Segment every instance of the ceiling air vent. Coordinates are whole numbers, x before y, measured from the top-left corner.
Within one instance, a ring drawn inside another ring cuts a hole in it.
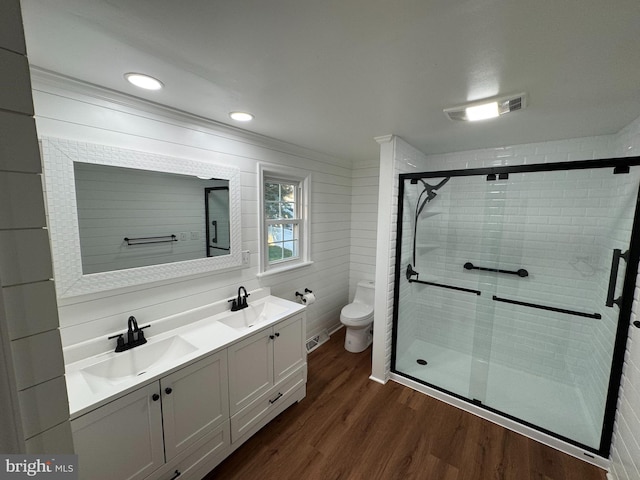
[[[453,121],[475,121],[498,117],[508,113],[526,108],[526,93],[519,93],[521,94],[507,96],[494,99],[488,99],[467,104],[456,107],[447,108],[442,111]]]

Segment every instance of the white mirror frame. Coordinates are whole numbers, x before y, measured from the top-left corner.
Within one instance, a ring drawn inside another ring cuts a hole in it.
[[[65,298],[170,279],[184,276],[200,274],[242,266],[241,237],[241,197],[240,174],[238,169],[204,162],[106,146],[48,137],[42,137],[41,142],[52,254],[56,289],[58,298]],[[231,241],[228,255],[83,275],[76,198],[73,162],[81,162],[187,175],[205,176],[229,181],[230,227]]]

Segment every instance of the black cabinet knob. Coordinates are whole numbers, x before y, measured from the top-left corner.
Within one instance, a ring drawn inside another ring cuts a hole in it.
[[[275,335],[277,337],[281,336],[280,335],[280,333],[276,332]]]
[[[272,341],[275,337],[274,335],[270,335],[269,337]]]
[[[152,400],[154,401],[158,401],[160,399],[160,395],[156,393],[152,395]]]
[[[172,388],[168,387],[165,389],[165,393],[168,395],[172,393]]]

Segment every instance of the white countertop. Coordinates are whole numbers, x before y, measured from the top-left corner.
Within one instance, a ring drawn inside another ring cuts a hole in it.
[[[224,311],[155,335],[146,329],[147,343],[127,351],[116,353],[112,351],[95,355],[75,361],[66,365],[66,379],[71,419],[76,418],[96,408],[220,350],[281,320],[303,311],[306,306],[269,295],[248,304],[250,308],[236,312]],[[135,362],[132,355],[144,355],[155,350],[163,352],[169,357],[140,369],[138,374],[121,377],[106,378],[88,373],[97,369],[105,370],[102,366],[115,362],[130,364]],[[260,311],[266,313],[253,325],[247,326],[243,320],[243,315],[250,315]],[[227,325],[223,321],[237,323],[237,328]]]

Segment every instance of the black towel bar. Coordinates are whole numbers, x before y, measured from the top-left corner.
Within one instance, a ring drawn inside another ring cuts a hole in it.
[[[469,293],[473,293],[479,296],[481,293],[480,291],[466,288],[449,285],[432,282],[418,280],[409,278],[408,281],[410,283],[416,283],[444,288],[454,290],[461,291]]]
[[[177,236],[173,234],[171,235],[167,235],[152,237],[143,237],[133,238],[125,237],[124,240],[130,246],[134,245],[138,245],[158,243],[164,243],[178,241]]]
[[[492,298],[495,301],[518,305],[523,306],[550,311],[583,317],[597,319],[602,319],[601,314],[595,313],[587,313],[566,309],[525,302],[514,300],[498,297],[494,295]]]
[[[517,275],[520,277],[527,277],[529,274],[526,269],[520,269],[516,271],[512,271],[499,269],[495,269],[483,267],[474,266],[471,262],[466,262],[463,267],[467,270],[477,269],[477,270],[510,274]]]

